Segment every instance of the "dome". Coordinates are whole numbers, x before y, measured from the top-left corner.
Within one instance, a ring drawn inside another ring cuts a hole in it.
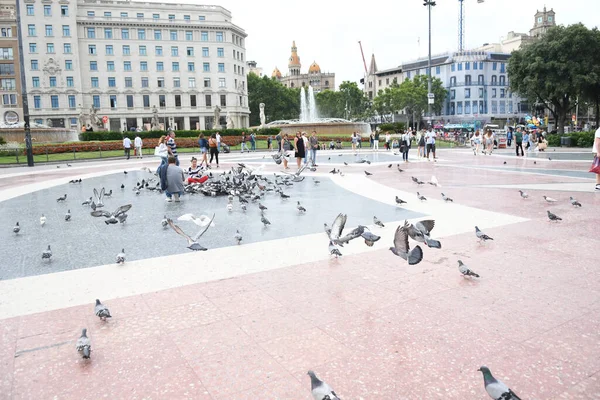
[[[297,53],[297,48],[294,40],[292,46],[291,51],[291,55],[289,59],[288,67],[292,68],[293,67],[301,67],[300,58]]]
[[[315,62],[313,62],[310,66],[308,71],[309,75],[311,73],[321,73],[321,70],[319,65]]]
[[[273,71],[271,76],[277,78],[281,78],[282,76],[282,75],[278,68],[276,66],[275,69]]]

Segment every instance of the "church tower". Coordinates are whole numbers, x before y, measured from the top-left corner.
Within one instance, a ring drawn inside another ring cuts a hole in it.
[[[291,49],[292,52],[290,57],[288,66],[289,68],[289,75],[292,76],[299,76],[301,67],[300,59],[297,53],[297,48],[294,40]]]
[[[534,26],[530,31],[530,36],[534,37],[538,37],[545,34],[549,28],[556,26],[555,13],[552,8],[549,12],[545,6],[542,12],[537,11],[535,15],[535,19]]]

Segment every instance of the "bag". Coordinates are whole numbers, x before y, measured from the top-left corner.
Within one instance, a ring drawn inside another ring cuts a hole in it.
[[[159,156],[163,158],[167,158],[168,154],[168,149],[167,151],[166,147],[161,150],[160,146],[156,146],[158,147],[155,147],[154,155],[157,156]]]
[[[591,169],[588,171],[596,174],[600,174],[600,159],[597,154],[594,158]]]

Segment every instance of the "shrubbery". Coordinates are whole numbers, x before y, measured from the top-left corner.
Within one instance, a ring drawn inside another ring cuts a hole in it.
[[[82,132],[79,137],[81,141],[102,141],[121,140],[126,136],[132,138],[138,135],[143,139],[148,139],[153,138],[157,139],[166,134],[165,131],[122,132],[106,131]],[[207,137],[214,133],[219,132],[221,136],[241,136],[242,132],[248,133],[253,132],[257,135],[276,135],[280,132],[280,128],[266,128],[264,129],[251,130],[249,129],[234,129],[212,130],[187,130],[175,131],[176,137],[183,138],[197,138],[202,132]]]
[[[595,132],[572,132],[563,136],[572,138],[571,139],[571,147],[592,147],[593,145]],[[561,145],[560,141],[562,136],[557,134],[548,134],[546,138],[549,146],[559,147]]]
[[[381,124],[378,128],[382,131],[390,131],[399,132],[404,130],[406,126],[404,122],[396,122],[392,123],[385,123]]]
[[[6,144],[6,142],[4,138],[2,137],[0,137],[0,145]]]

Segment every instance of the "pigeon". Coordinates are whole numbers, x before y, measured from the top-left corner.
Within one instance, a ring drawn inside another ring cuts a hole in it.
[[[105,193],[105,189],[103,188],[102,187],[99,193],[96,188],[93,189],[94,197],[94,202],[97,208],[101,208],[104,207],[103,200],[104,195]]]
[[[113,192],[112,189],[107,193],[104,193],[104,197],[111,197]]]
[[[215,215],[214,213],[211,221],[193,237],[191,237],[186,234],[170,219],[168,219],[168,223],[171,228],[177,233],[182,236],[187,240],[188,244],[187,248],[194,251],[206,251],[207,249],[198,243],[199,238],[206,232],[211,225],[212,221]]]
[[[83,207],[84,206],[90,205],[93,202],[92,197],[88,197],[90,198],[88,199],[83,202],[82,203]]]
[[[123,183],[121,186],[121,189],[124,189],[125,187]]]
[[[479,240],[480,243],[489,240],[495,240],[491,237],[490,237],[482,232],[476,225],[475,227],[475,231],[476,235]]]
[[[241,210],[245,212],[247,210],[247,206],[245,204],[241,204]]]
[[[90,340],[87,336],[87,329],[83,328],[81,336],[78,339],[76,343],[76,349],[81,355],[83,359],[88,359],[90,358],[91,348],[91,344]]]
[[[211,218],[206,215],[194,216],[196,215],[189,213],[191,214],[185,214],[177,218],[178,221],[191,221],[193,222],[197,225],[203,227],[209,224],[209,222],[213,228],[215,226],[214,222],[212,222]],[[166,215],[165,218],[166,220]]]
[[[280,192],[280,196],[282,199],[286,199],[290,197],[290,196],[282,192]]]
[[[72,165],[68,163],[66,165],[67,167],[71,167]]]
[[[313,179],[314,184],[316,185],[320,184],[320,181],[318,180]]]
[[[123,224],[127,220],[128,214],[124,213],[116,217],[117,218],[119,223]]]
[[[439,183],[436,177],[434,176],[432,176],[430,181],[428,182],[429,184],[437,187],[441,187],[441,185],[439,185]]]
[[[422,220],[424,221],[419,221],[414,225],[406,223],[405,224],[408,235],[414,240],[423,243],[429,247],[434,248],[441,249],[441,243],[437,240],[431,239],[429,235],[435,224],[435,220]]]
[[[458,260],[458,267],[460,272],[463,276],[464,277],[470,277],[470,276],[478,278],[481,276],[471,270],[460,260]]]
[[[330,239],[329,243],[329,247],[328,247],[330,255],[332,255],[336,257],[337,258],[342,256],[341,252],[339,250],[335,244]]]
[[[332,229],[329,227],[327,223],[324,223],[324,227],[325,233],[327,234],[328,238],[331,234]]]
[[[263,205],[259,202],[259,209],[262,211],[269,209],[267,207]]]
[[[544,196],[542,197],[544,198],[546,202],[551,203],[557,202],[557,200],[550,197]]]
[[[298,211],[302,213],[306,212],[306,209],[301,205],[299,201],[297,203],[297,207],[295,207],[299,210]]]
[[[69,222],[71,219],[71,213],[69,208],[67,212],[65,215],[65,217],[64,217],[66,222]]]
[[[99,299],[96,299],[95,311],[95,315],[99,317],[102,321],[106,321],[107,318],[112,318],[112,317],[109,310],[106,306],[101,303]]]
[[[329,238],[332,243],[340,244],[339,240],[346,223],[347,219],[347,215],[339,213],[335,219],[330,229],[327,225],[328,224],[324,224],[326,233],[328,233]]]
[[[333,170],[329,171],[329,173],[334,174],[336,174],[338,172],[335,167]]]
[[[441,193],[442,197],[442,199],[446,202],[453,202],[453,199],[447,196],[443,193]]]
[[[52,256],[51,246],[49,244],[47,248],[42,254],[42,259],[46,259],[50,261]]]
[[[484,380],[484,384],[486,391],[491,398],[495,400],[521,400],[508,386],[501,381],[494,378],[491,372],[488,367],[482,366],[477,370],[482,372]]]
[[[15,226],[13,228],[13,232],[16,234],[18,234],[20,230],[19,222],[16,222]]]
[[[128,172],[126,171],[124,171],[124,174],[128,174]]]
[[[57,199],[56,201],[59,202],[64,202],[67,198],[67,194],[63,194],[65,195],[58,198]]]
[[[162,220],[161,219],[161,224],[163,228],[167,228],[168,226],[168,220],[165,214]]]
[[[100,217],[102,216],[106,218],[105,222],[108,226],[108,224],[117,224],[119,221],[118,217],[127,212],[132,206],[131,204],[127,204],[119,207],[112,213],[106,212],[108,211],[98,210],[92,211],[90,214],[95,217]]]
[[[407,224],[405,220],[405,226],[399,225],[395,233],[393,246],[388,249],[395,255],[407,260],[409,265],[415,265],[422,261],[423,257],[423,253],[421,247],[418,245],[410,251],[408,239]]]
[[[548,210],[547,213],[548,217],[550,221],[562,221],[562,218],[554,214]]]
[[[525,192],[523,190],[519,190],[519,191],[521,198],[525,199],[529,198],[529,195]]]
[[[46,218],[44,214],[42,214],[42,216],[40,218],[40,225],[43,227],[46,223]]]
[[[242,236],[239,232],[239,230],[236,230],[236,233],[234,237],[238,245],[240,244],[242,240]]]
[[[417,192],[417,195],[418,199],[422,201],[426,201],[428,199],[424,196],[419,194],[421,193]]]
[[[261,212],[261,221],[263,224],[265,228],[266,226],[271,224],[269,220],[265,217],[263,212]]]
[[[373,220],[374,224],[378,226],[383,228],[384,227],[386,226],[375,216],[374,215]]]
[[[580,202],[579,202],[575,199],[572,197],[570,197],[570,201],[572,205],[576,207],[580,207],[582,206]]]
[[[322,381],[317,377],[313,371],[308,371],[308,375],[310,376],[311,380],[311,390],[314,400],[339,400],[339,398],[332,388],[326,383]]]
[[[343,165],[348,166],[348,163],[346,162],[343,163],[345,164]]]
[[[364,172],[366,176],[370,176],[373,175],[373,174],[367,171],[364,171]]]
[[[399,172],[404,172],[404,170],[400,168],[400,167],[398,164],[397,169]]]
[[[374,243],[380,239],[380,236],[374,234],[370,232],[366,232],[366,231],[362,233],[361,237],[365,240],[365,244],[370,247],[372,247]]]
[[[401,199],[397,196],[396,195],[395,200],[396,204],[399,205],[406,204],[407,202]]]
[[[426,183],[422,181],[415,177],[411,177],[412,180],[419,185],[422,185]]]
[[[139,189],[136,189],[135,192],[136,195],[139,195],[141,193]]]
[[[121,251],[121,252],[116,255],[116,263],[119,264],[123,264],[125,261],[125,252],[123,248]]]
[[[388,167],[389,168],[391,168],[393,164],[389,164]]]

